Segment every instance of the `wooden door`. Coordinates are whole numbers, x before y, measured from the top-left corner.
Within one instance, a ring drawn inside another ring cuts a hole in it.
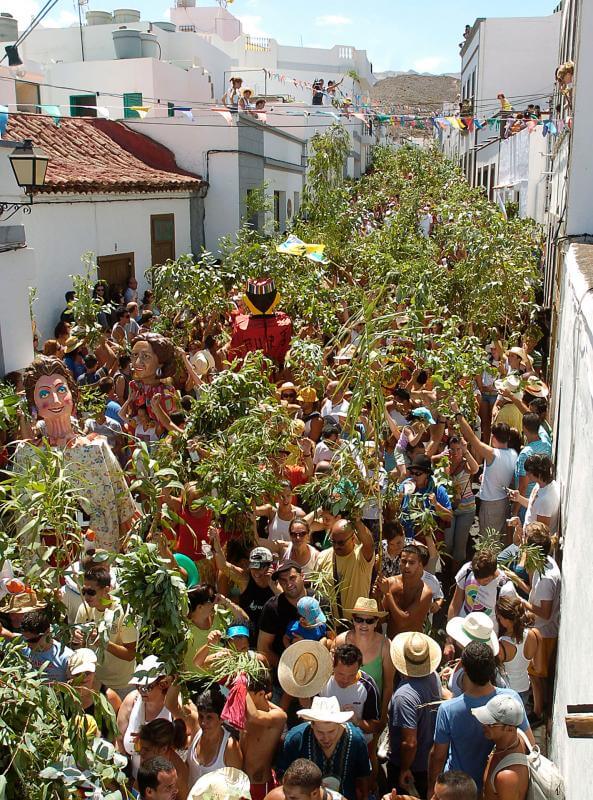
[[[164,264],[168,259],[175,260],[175,237],[174,214],[161,214],[159,215],[151,215],[151,257],[153,266]]]
[[[121,253],[105,256],[101,256],[97,258],[98,270],[98,278],[105,281],[109,284],[110,290],[115,288],[125,290],[129,278],[135,276],[134,253]]]

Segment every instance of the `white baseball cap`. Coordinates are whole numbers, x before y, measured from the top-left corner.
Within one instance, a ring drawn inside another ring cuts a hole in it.
[[[521,701],[511,695],[505,694],[498,694],[485,705],[481,707],[471,709],[473,715],[477,718],[479,722],[485,725],[503,724],[515,727],[519,727],[523,722],[525,715],[524,707]]]
[[[97,656],[94,651],[88,648],[80,648],[71,655],[68,660],[68,668],[69,672],[72,677],[78,674],[89,672],[94,673],[96,670]]]

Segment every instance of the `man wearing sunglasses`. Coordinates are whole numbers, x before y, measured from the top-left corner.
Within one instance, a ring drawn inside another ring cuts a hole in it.
[[[133,688],[129,683],[135,671],[136,648],[138,632],[119,604],[111,595],[111,576],[108,568],[95,568],[84,572],[84,583],[81,593],[84,600],[77,613],[75,623],[77,627],[72,640],[75,647],[86,646],[96,651],[100,650],[101,639],[99,628],[105,627],[108,634],[108,640],[103,653],[99,657],[95,677],[95,689],[103,685],[113,689],[122,700]]]
[[[432,476],[432,462],[428,456],[419,454],[413,458],[409,471],[409,477],[400,485],[399,490],[403,495],[400,514],[400,519],[407,539],[414,539],[416,531],[410,512],[417,501],[425,509],[430,509],[437,521],[443,525],[448,525],[452,517],[451,501],[444,486],[437,486]]]
[[[45,609],[27,612],[23,618],[21,633],[26,646],[23,651],[24,656],[29,660],[34,667],[43,669],[48,682],[58,681],[66,682],[68,675],[68,659],[74,653],[71,649],[63,645],[52,637],[49,617]]]

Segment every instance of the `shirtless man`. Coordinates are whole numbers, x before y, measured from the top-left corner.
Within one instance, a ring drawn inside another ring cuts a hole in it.
[[[283,710],[268,700],[268,695],[271,691],[271,679],[268,671],[258,680],[250,679],[246,700],[247,724],[241,736],[241,747],[244,758],[243,768],[251,782],[251,800],[261,800],[277,785],[271,767],[275,760],[276,752],[286,724],[287,716]]]
[[[426,618],[430,610],[432,599],[432,592],[422,579],[424,569],[421,557],[421,550],[415,545],[406,545],[402,550],[400,557],[400,566],[401,574],[395,577],[379,578],[377,582],[378,591],[383,594],[383,608],[389,612],[388,629],[388,635],[391,639],[396,635],[403,632],[416,631],[422,632]]]

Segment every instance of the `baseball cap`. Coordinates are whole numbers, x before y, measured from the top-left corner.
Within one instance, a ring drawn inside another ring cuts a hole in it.
[[[473,715],[477,718],[479,722],[486,725],[501,724],[517,727],[519,727],[523,721],[525,715],[525,711],[521,701],[507,694],[499,694],[492,698],[485,706],[471,709]]]
[[[88,648],[80,648],[71,655],[68,660],[68,668],[69,672],[72,677],[85,672],[96,672],[97,654]]]
[[[297,606],[298,614],[304,618],[308,625],[317,625],[325,623],[327,619],[320,606],[318,600],[313,597],[303,597],[298,601]]]
[[[147,686],[155,682],[160,677],[165,675],[166,671],[163,663],[155,655],[149,655],[138,665],[132,677],[128,682],[130,685]]]
[[[274,557],[272,553],[268,548],[262,547],[256,547],[251,552],[249,558],[249,568],[255,569],[270,565],[274,562]]]
[[[297,561],[289,560],[278,566],[272,576],[272,580],[277,580],[280,574],[295,569],[300,574],[302,573],[302,569],[301,565],[296,562]]]

